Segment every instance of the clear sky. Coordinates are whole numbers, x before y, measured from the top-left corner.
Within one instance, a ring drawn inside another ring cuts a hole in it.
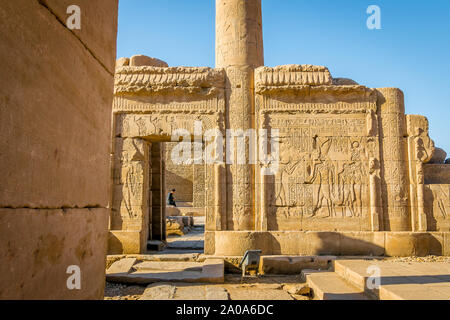
[[[437,146],[444,148],[450,156],[450,0],[262,0],[264,37],[265,65],[272,66],[287,64],[311,64],[327,66],[334,77],[347,77],[369,87],[398,87],[405,92],[406,113],[419,114],[426,116],[430,123],[430,134]],[[215,26],[215,0],[119,0],[118,57],[128,57],[138,53],[162,59],[172,66],[214,66]],[[369,5],[378,5],[381,10],[381,30],[369,30],[365,23],[369,16],[366,12]]]

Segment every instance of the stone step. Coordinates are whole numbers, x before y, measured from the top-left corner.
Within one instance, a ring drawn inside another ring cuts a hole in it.
[[[346,281],[336,273],[331,271],[303,270],[302,274],[311,290],[315,300],[370,300],[370,298],[359,289]]]
[[[336,260],[334,263],[334,269],[337,274],[360,290],[373,297],[383,300],[450,300],[450,266],[448,263],[438,262],[427,263],[423,262],[399,262],[368,260]],[[373,274],[374,267],[378,268],[380,277],[380,286],[374,289],[368,287],[368,280]]]
[[[125,263],[120,260],[111,265],[107,272],[106,280],[110,282],[133,284],[149,284],[157,282],[176,282],[199,283],[224,283],[224,261],[221,259],[207,259],[203,262],[178,262],[156,261],[148,261],[138,262],[135,258],[135,262],[131,267],[130,265],[133,261],[127,260]]]

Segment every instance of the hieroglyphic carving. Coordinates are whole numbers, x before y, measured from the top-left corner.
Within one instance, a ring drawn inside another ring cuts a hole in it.
[[[425,184],[424,187],[424,201],[426,205],[425,209],[426,213],[427,221],[427,227],[428,231],[443,231],[445,232],[450,231],[450,184]]]
[[[316,103],[312,102],[298,103],[292,102],[290,103],[278,101],[271,101],[270,104],[266,104],[262,106],[263,112],[292,112],[315,113],[365,113],[368,109],[376,111],[376,104],[371,102],[358,101],[354,102],[323,103]]]
[[[148,214],[149,174],[149,145],[141,139],[133,139],[129,138],[125,139],[116,138],[116,149],[114,165],[114,182],[113,209],[112,220],[111,224],[113,228],[122,228],[130,230],[142,230],[143,226],[143,222]]]
[[[370,197],[371,219],[371,223],[372,231],[379,231],[383,229],[383,224],[382,209],[380,201],[381,199],[381,189],[380,180],[381,178],[379,161],[375,157],[370,157],[369,161],[369,165],[370,183],[369,181],[370,189]]]
[[[254,69],[264,64],[263,51],[261,0],[232,0],[228,1],[218,1],[216,7],[216,67],[226,68],[227,77],[226,86],[227,108],[227,128],[245,131],[254,127]],[[253,199],[254,191],[254,165],[234,164],[227,166],[227,210],[229,214],[227,218],[227,228],[231,230],[254,230]],[[238,159],[236,154],[230,155],[233,159]]]
[[[334,219],[340,219],[343,225],[346,219],[356,219],[346,222],[348,228],[370,229],[369,211],[369,176],[368,172],[369,156],[377,153],[376,141],[368,135],[368,127],[366,113],[341,115],[325,114],[304,114],[286,115],[282,113],[272,113],[267,115],[269,120],[265,122],[270,129],[279,129],[281,142],[280,168],[275,177],[274,185],[267,189],[272,189],[274,196],[268,197],[270,215],[269,228],[283,230],[297,230],[306,225],[309,229],[332,230],[337,226],[323,218]],[[276,226],[273,219],[277,220]]]
[[[245,164],[237,164],[238,154],[238,148],[234,148],[234,154],[227,155],[233,159],[234,164],[227,165],[227,170],[230,177],[227,181],[227,197],[228,201],[227,206],[231,215],[228,218],[228,228],[236,230],[251,230],[254,228],[253,209],[253,178],[254,180],[253,166],[249,164],[249,157],[250,147],[249,142],[246,138],[245,147]],[[226,90],[228,101],[228,110],[227,117],[228,127],[233,130],[245,130],[253,128],[253,99],[252,88],[253,70],[248,67],[236,68],[238,67],[231,67],[227,69],[227,75],[230,88]],[[234,144],[235,140],[230,143]]]
[[[202,128],[203,132],[207,130],[217,128],[217,124],[219,121],[219,115],[178,114],[116,114],[116,135],[123,137],[140,137],[161,136],[165,136],[170,138],[173,132],[178,129],[184,129],[193,135],[195,122],[199,120],[202,124]]]
[[[225,103],[223,97],[217,97],[200,100],[192,100],[184,101],[180,99],[174,101],[163,97],[162,98],[152,97],[152,99],[137,97],[127,97],[118,96],[114,97],[113,110],[116,113],[183,113],[204,114],[225,113]]]
[[[425,181],[423,164],[428,162],[432,157],[435,149],[434,147],[434,143],[428,135],[428,122],[425,117],[416,115],[408,115],[406,116],[408,139],[408,144],[410,184],[411,208],[411,223],[413,231],[427,231],[427,215],[425,211],[425,204],[424,185]]]
[[[401,90],[393,88],[383,88],[378,90],[378,96],[379,116],[381,121],[380,132],[383,147],[382,152],[383,156],[382,161],[382,192],[384,215],[384,228],[390,231],[407,231],[411,229],[409,197],[409,180],[407,170],[406,133],[406,129],[404,109],[404,97]]]
[[[193,168],[193,206],[196,207],[204,207],[205,205],[206,198],[205,197],[205,189],[206,165],[204,164],[194,164],[192,170]]]
[[[217,1],[216,6],[216,67],[241,66],[248,66],[255,68],[264,65],[262,22],[261,0],[232,0],[228,1]]]

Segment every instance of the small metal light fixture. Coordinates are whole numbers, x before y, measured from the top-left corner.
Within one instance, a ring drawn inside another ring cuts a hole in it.
[[[252,275],[256,275],[258,272],[260,260],[260,258],[262,251],[260,250],[247,250],[239,265],[240,268],[242,268],[242,277],[246,277],[248,272]]]

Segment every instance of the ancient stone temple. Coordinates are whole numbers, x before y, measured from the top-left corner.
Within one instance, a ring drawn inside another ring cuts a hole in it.
[[[220,159],[213,163],[197,162],[198,174],[193,168],[188,179],[197,180],[187,192],[202,199],[206,216],[205,254],[220,256],[239,256],[249,249],[261,249],[264,254],[316,255],[323,254],[346,255],[397,255],[450,254],[450,197],[450,168],[428,135],[428,121],[422,116],[405,114],[404,97],[401,90],[394,88],[369,88],[348,79],[334,78],[326,67],[307,65],[288,65],[271,68],[264,66],[261,8],[261,0],[216,0],[216,68],[169,67],[161,61],[138,56],[119,60],[115,78],[115,93],[113,106],[112,199],[109,249],[111,253],[144,253],[149,239],[165,240],[165,166],[175,167],[165,155],[164,149],[179,129],[188,130],[183,141],[193,142],[193,150],[213,150],[214,155],[226,154],[231,161]],[[251,163],[249,129],[267,129],[271,140],[266,147],[272,154],[278,151],[277,170],[266,175],[269,163],[259,160]],[[229,129],[239,132],[235,138],[247,139],[247,148],[242,155],[237,148],[228,149],[218,136],[226,137]],[[215,137],[204,133],[216,130]],[[236,161],[243,156],[246,162]]]

